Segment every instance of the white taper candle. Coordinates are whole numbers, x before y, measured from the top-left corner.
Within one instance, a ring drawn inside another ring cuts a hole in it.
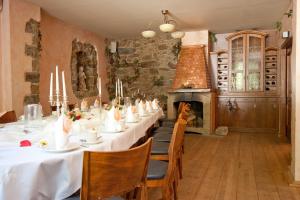
[[[58,66],[56,66],[56,95],[59,95],[59,79],[58,70]]]
[[[99,97],[101,97],[101,77],[98,78],[98,83],[99,87],[98,85],[99,89],[98,87],[99,94]]]
[[[51,101],[53,100],[53,74],[51,71],[50,78],[50,92],[49,96]]]
[[[118,79],[118,91],[119,97],[121,95],[120,84],[120,79]]]
[[[121,80],[121,96],[123,99],[123,85]]]
[[[62,77],[63,91],[63,97],[65,100],[67,96],[66,91],[65,78],[64,71],[62,71]]]
[[[118,95],[118,88],[117,81],[116,81],[115,94],[116,98]]]

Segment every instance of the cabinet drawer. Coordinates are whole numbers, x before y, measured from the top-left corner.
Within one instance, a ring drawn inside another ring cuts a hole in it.
[[[228,77],[227,76],[223,76],[219,75],[218,77],[218,81],[227,81],[228,79]]]
[[[221,81],[219,82],[218,83],[218,87],[227,87],[228,86],[228,82],[225,82]]]
[[[276,80],[277,79],[277,75],[266,75],[265,77],[266,81],[272,80]]]
[[[218,70],[218,75],[228,75],[228,71]]]
[[[266,68],[277,68],[277,63],[275,62],[273,63],[266,63]]]
[[[266,74],[276,74],[277,73],[277,69],[267,69],[265,70]]]
[[[275,86],[276,87],[272,86],[267,86],[266,85],[265,90],[270,92],[271,91],[277,91],[277,87]]]
[[[266,85],[265,83],[266,87],[270,87],[275,86],[277,85],[277,81],[275,80],[269,80],[271,81],[266,81]]]
[[[272,62],[275,61],[273,62],[277,61],[277,56],[270,56],[266,57],[266,62]]]
[[[228,70],[228,65],[226,64],[220,64],[219,66],[218,64],[218,69],[221,70]]]

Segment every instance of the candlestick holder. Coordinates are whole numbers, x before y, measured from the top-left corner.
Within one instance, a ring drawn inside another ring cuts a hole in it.
[[[68,104],[68,97],[66,96],[63,97],[62,106],[61,113],[63,113],[69,111]]]
[[[62,111],[63,109],[63,105],[66,104],[67,106],[67,100],[66,102],[60,101],[60,96],[61,95],[57,94],[53,96],[49,96],[49,102],[52,110],[53,105],[54,106],[56,106],[56,113],[57,117],[59,117],[61,113],[61,105],[62,107]],[[55,101],[54,99],[55,96]],[[66,98],[65,99],[66,101]]]

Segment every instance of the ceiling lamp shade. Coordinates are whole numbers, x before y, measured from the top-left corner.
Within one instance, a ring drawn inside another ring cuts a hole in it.
[[[151,30],[147,30],[145,31],[144,31],[141,33],[144,38],[151,38],[155,36],[157,34],[153,31]]]
[[[175,22],[174,20],[168,20],[169,11],[167,10],[162,10],[163,20],[164,23],[159,26],[159,27],[161,31],[166,33],[167,32],[173,32],[175,29],[175,25],[170,23],[170,21],[174,21]]]
[[[168,23],[164,23],[166,24],[161,24],[159,27],[162,32],[170,32],[174,31],[175,27],[175,25]]]
[[[185,32],[179,31],[175,31],[177,32],[172,32],[171,34],[172,38],[176,39],[180,39],[184,37],[185,36]]]

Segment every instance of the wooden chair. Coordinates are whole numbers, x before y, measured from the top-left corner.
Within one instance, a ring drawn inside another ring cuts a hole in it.
[[[0,123],[7,123],[16,122],[17,120],[16,114],[15,111],[11,110],[13,111],[8,111],[4,113],[4,114],[0,116]]]
[[[172,192],[176,200],[177,198],[177,185],[176,181],[177,171],[177,162],[181,149],[181,141],[184,136],[184,132],[186,124],[186,121],[182,119],[178,119],[175,125],[174,130],[173,136],[169,146],[168,153],[168,162],[163,161],[159,160],[150,160],[149,165],[147,177],[147,187],[160,187],[162,190],[162,194],[163,200],[168,200],[172,199]]]
[[[161,133],[167,133],[171,134],[173,132],[174,125],[173,125],[173,126],[167,125],[169,126],[164,126],[162,123],[162,126],[158,128],[153,131],[154,134]],[[178,109],[177,115],[175,120],[171,120],[173,121],[173,124],[175,124],[175,123],[177,120],[180,114],[180,112],[181,114],[184,108],[187,112],[187,110],[190,109],[190,104],[184,102],[180,102]]]
[[[82,186],[80,196],[80,200],[88,200],[108,198],[114,196],[122,195],[131,191],[137,189],[140,197],[140,199],[147,200],[146,177],[152,141],[151,137],[147,142],[140,146],[126,151],[114,152],[84,152]]]

